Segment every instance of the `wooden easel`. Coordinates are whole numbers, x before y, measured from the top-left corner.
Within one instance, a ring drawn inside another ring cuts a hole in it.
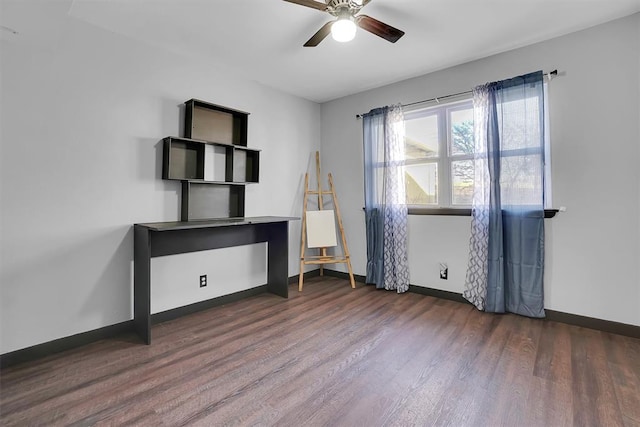
[[[331,173],[327,174],[330,188],[327,192],[322,189],[322,185],[320,169],[320,159],[319,152],[316,152],[316,175],[318,186],[318,190],[309,190],[309,174],[305,173],[305,188],[303,205],[300,262],[299,291],[303,290],[304,269],[304,265],[320,265],[320,275],[323,276],[323,265],[330,264],[346,263],[348,269],[351,287],[355,289],[355,282],[350,261],[350,257],[347,245],[341,217],[332,177]],[[318,210],[323,210],[323,195],[331,195],[337,221],[338,225],[338,229],[343,249],[343,255],[327,255],[327,247],[319,248],[320,255],[312,256],[305,255],[307,230],[307,204],[309,195],[317,195],[318,201]]]

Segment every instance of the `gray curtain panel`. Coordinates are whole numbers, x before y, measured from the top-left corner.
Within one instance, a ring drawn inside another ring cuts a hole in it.
[[[365,213],[367,245],[367,259],[366,282],[388,290],[395,290],[399,293],[405,292],[409,286],[409,272],[407,250],[407,210],[405,192],[404,167],[404,120],[401,105],[375,109],[363,116],[364,169],[365,173]]]
[[[531,317],[544,317],[543,275],[544,271],[544,91],[542,71],[474,88],[475,175],[469,262],[463,296],[479,309],[489,312],[511,312]]]
[[[367,250],[366,283],[375,285],[379,288],[384,288],[383,239],[383,220],[380,207],[382,198],[383,181],[378,170],[384,156],[385,117],[388,107],[373,110],[363,116],[364,165],[365,207],[366,235]]]

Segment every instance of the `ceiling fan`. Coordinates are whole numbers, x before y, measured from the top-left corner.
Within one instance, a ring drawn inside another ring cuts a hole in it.
[[[400,30],[366,15],[356,15],[362,8],[368,4],[371,0],[328,0],[324,1],[306,0],[283,0],[285,1],[327,12],[338,19],[328,22],[315,33],[304,45],[306,47],[316,47],[330,32],[335,40],[345,42],[354,38],[357,26],[390,42],[394,43],[406,33]]]

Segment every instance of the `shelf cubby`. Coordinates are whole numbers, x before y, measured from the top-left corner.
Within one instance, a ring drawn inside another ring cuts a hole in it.
[[[216,218],[221,218],[244,217],[244,211],[245,187],[242,185],[224,184],[212,185],[204,182],[182,181],[182,195],[181,218],[182,221],[202,220]]]
[[[185,115],[185,137],[200,140],[247,147],[247,143],[248,113],[195,99],[184,102],[186,106]]]
[[[232,181],[234,182],[257,183],[259,174],[259,151],[255,150],[235,148],[233,156],[233,172]]]
[[[205,153],[205,145],[198,142],[189,140],[169,137],[164,139],[163,179],[191,180],[204,179]]]

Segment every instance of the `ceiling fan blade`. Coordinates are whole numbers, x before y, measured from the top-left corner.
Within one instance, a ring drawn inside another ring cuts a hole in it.
[[[356,23],[359,27],[388,41],[394,43],[402,37],[405,33],[402,31],[389,25],[370,17],[366,15],[358,15],[356,18]]]
[[[325,2],[321,2],[313,0],[283,0],[285,1],[304,6],[312,8],[323,11],[327,11],[327,5]]]
[[[331,27],[334,21],[328,22],[315,33],[304,45],[304,47],[314,47],[318,45],[324,38],[326,38],[331,31]]]

